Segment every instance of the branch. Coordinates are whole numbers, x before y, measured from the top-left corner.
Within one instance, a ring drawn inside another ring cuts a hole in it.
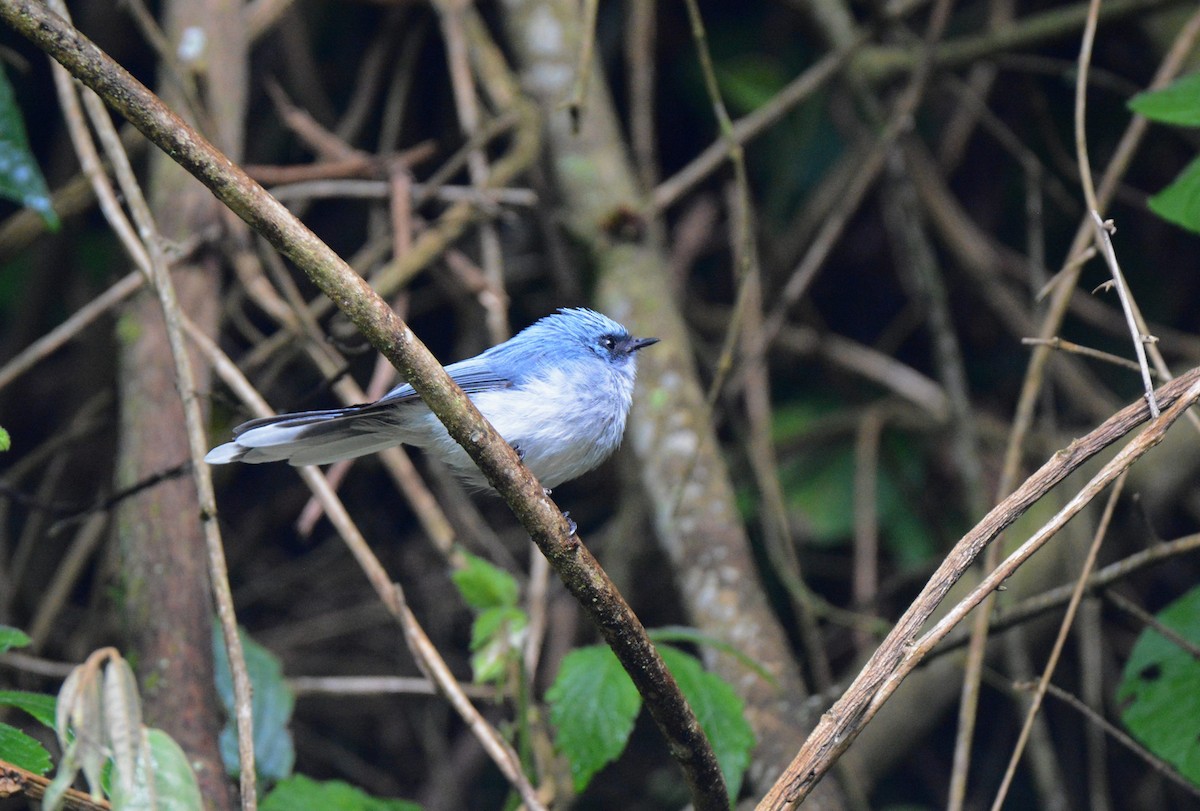
[[[22,794],[33,800],[41,801],[51,780],[5,761],[0,761],[0,800]],[[66,811],[112,811],[109,801],[94,799],[87,793],[73,789],[68,789],[64,792],[62,808]]]

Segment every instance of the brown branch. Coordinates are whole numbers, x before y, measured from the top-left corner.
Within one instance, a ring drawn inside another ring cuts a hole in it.
[[[38,801],[42,799],[51,780],[47,778],[28,771],[5,761],[0,761],[0,799],[23,795]],[[67,811],[111,811],[111,804],[106,800],[94,799],[87,793],[73,789],[68,789],[64,792],[62,810]]]
[[[1087,15],[1087,2],[1083,2],[1029,15],[979,34],[963,36],[940,43],[934,53],[934,64],[940,68],[953,68],[972,63],[998,53],[1018,51],[1048,40],[1072,35],[1083,28]],[[883,45],[864,50],[856,57],[853,69],[857,76],[874,84],[881,84],[895,78],[896,74],[916,69],[924,56],[920,47]],[[1103,4],[1100,17],[1105,21],[1112,21],[1151,8],[1167,5],[1167,0],[1110,0]]]

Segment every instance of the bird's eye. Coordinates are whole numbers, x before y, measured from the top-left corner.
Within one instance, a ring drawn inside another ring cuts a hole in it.
[[[610,336],[605,336],[601,338],[600,344],[603,348],[609,351],[613,350],[616,344],[615,340]]]

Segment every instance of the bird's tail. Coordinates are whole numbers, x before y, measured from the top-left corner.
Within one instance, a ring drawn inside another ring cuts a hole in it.
[[[402,443],[405,439],[397,419],[396,408],[368,405],[336,409],[285,414],[248,421],[234,429],[234,439],[211,450],[204,458],[210,464],[224,464],[232,462],[255,463],[285,461],[294,466],[324,464],[365,455]]]

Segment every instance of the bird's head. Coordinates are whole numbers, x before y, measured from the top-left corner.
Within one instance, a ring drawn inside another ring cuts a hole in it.
[[[546,329],[548,339],[572,354],[583,352],[589,353],[607,364],[620,368],[633,364],[636,351],[658,342],[658,338],[639,338],[631,336],[627,329],[616,321],[589,309],[577,308],[573,309],[561,309],[555,314],[542,319],[534,326]]]

